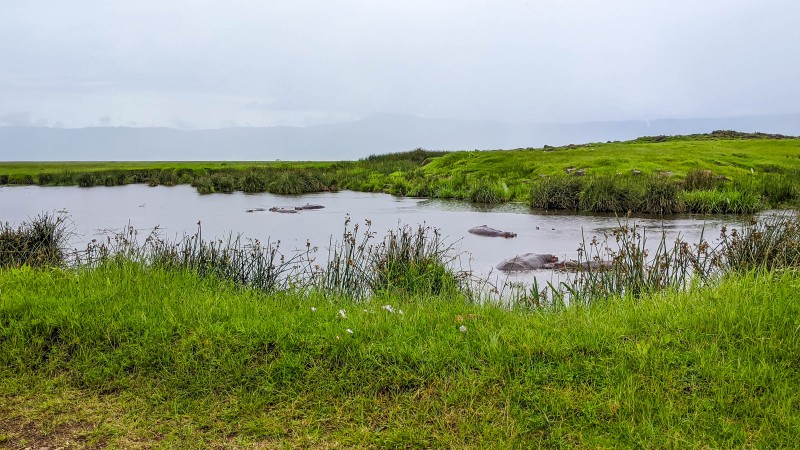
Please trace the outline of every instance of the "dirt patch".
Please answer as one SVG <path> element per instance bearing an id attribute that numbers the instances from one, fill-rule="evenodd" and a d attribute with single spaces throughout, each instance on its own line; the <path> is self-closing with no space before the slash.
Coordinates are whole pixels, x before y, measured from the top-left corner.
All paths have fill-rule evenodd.
<path id="1" fill-rule="evenodd" d="M 94 428 L 92 424 L 82 423 L 73 423 L 61 425 L 51 429 L 41 424 L 37 424 L 21 417 L 13 417 L 0 419 L 0 447 L 12 449 L 50 450 L 61 449 L 97 449 L 105 447 L 105 441 L 89 442 L 88 437 Z"/>

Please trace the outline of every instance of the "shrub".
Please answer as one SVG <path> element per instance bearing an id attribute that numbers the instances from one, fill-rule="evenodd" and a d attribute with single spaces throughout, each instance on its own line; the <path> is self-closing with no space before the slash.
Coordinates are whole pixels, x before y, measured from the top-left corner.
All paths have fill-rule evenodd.
<path id="1" fill-rule="evenodd" d="M 580 198 L 583 185 L 583 178 L 562 176 L 544 178 L 533 184 L 530 194 L 530 203 L 531 207 L 539 209 L 555 209 L 578 210 L 580 203 Z"/>
<path id="2" fill-rule="evenodd" d="M 493 184 L 486 181 L 481 181 L 474 185 L 470 190 L 468 196 L 469 200 L 473 203 L 502 203 L 505 199 L 505 191 L 495 183 Z"/>
<path id="3" fill-rule="evenodd" d="M 711 170 L 694 169 L 688 172 L 684 181 L 684 190 L 692 191 L 697 190 L 714 190 L 722 181 L 716 178 Z"/>
<path id="4" fill-rule="evenodd" d="M 595 177 L 588 178 L 583 190 L 580 195 L 580 209 L 585 211 L 598 212 L 625 212 L 630 210 L 639 211 L 641 194 L 636 190 L 641 186 L 629 181 L 624 181 L 621 177 L 607 176 Z"/>
<path id="5" fill-rule="evenodd" d="M 215 192 L 214 184 L 211 178 L 207 176 L 203 176 L 195 179 L 194 182 L 194 186 L 198 192 L 198 193 L 203 194 L 210 194 Z"/>
<path id="6" fill-rule="evenodd" d="M 666 177 L 657 175 L 653 175 L 645 180 L 642 203 L 642 211 L 654 214 L 674 214 L 683 211 L 683 205 L 678 198 L 679 188 L 673 181 Z"/>

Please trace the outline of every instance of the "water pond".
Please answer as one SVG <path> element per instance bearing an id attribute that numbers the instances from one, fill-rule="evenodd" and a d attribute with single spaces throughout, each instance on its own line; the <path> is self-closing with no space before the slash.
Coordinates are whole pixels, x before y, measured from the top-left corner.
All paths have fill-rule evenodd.
<path id="1" fill-rule="evenodd" d="M 440 230 L 445 242 L 461 255 L 461 266 L 481 276 L 497 274 L 493 267 L 503 259 L 527 252 L 556 254 L 561 260 L 577 259 L 579 242 L 602 236 L 626 220 L 612 215 L 550 213 L 534 212 L 522 205 L 478 206 L 463 202 L 397 197 L 385 194 L 346 191 L 293 196 L 243 193 L 200 195 L 190 185 L 149 187 L 142 185 L 92 188 L 19 186 L 0 187 L 0 221 L 17 224 L 44 212 L 68 215 L 73 236 L 71 246 L 81 249 L 90 240 L 130 225 L 146 234 L 158 225 L 164 238 L 173 238 L 195 233 L 200 222 L 204 238 L 226 237 L 231 233 L 265 241 L 280 241 L 283 254 L 303 249 L 308 241 L 319 249 L 319 256 L 324 258 L 330 239 L 340 239 L 347 218 L 363 227 L 366 220 L 371 221 L 371 228 L 379 237 L 401 225 L 423 224 Z M 716 238 L 721 227 L 742 219 L 729 216 L 678 216 L 669 218 L 637 217 L 628 220 L 651 232 L 653 246 L 663 228 L 671 240 L 679 236 L 688 242 L 697 242 L 702 235 L 709 240 Z M 516 233 L 518 237 L 510 239 L 478 236 L 468 233 L 468 228 L 483 225 Z M 324 205 L 325 209 L 301 211 L 295 214 L 284 214 L 266 211 L 246 212 L 250 209 L 277 207 L 291 208 L 308 203 Z M 543 274 L 513 274 L 512 279 L 525 280 Z"/>

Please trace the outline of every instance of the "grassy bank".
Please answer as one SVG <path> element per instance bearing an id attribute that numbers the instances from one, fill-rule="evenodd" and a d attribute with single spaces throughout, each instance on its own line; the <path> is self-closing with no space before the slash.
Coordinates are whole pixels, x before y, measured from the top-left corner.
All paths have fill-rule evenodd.
<path id="1" fill-rule="evenodd" d="M 637 301 L 621 299 L 565 309 L 519 309 L 477 305 L 456 296 L 376 296 L 361 302 L 327 297 L 260 293 L 187 271 L 150 268 L 130 263 L 116 263 L 79 271 L 23 268 L 0 270 L 0 443 L 13 448 L 40 445 L 150 447 L 273 446 L 526 447 L 686 448 L 791 447 L 800 428 L 799 303 L 800 274 L 753 272 L 730 276 L 713 289 L 648 296 Z"/>
<path id="2" fill-rule="evenodd" d="M 3 227 L 0 243 L 0 445 L 12 448 L 45 447 L 460 447 L 680 448 L 789 447 L 800 428 L 799 355 L 800 222 L 796 215 L 779 217 L 723 234 L 721 246 L 664 244 L 648 257 L 636 227 L 614 231 L 619 244 L 608 269 L 582 273 L 570 287 L 572 306 L 548 302 L 532 289 L 531 297 L 505 303 L 481 302 L 445 264 L 449 248 L 427 229 L 402 228 L 371 244 L 371 232 L 348 225 L 342 239 L 331 244 L 328 266 L 292 272 L 309 264 L 281 258 L 276 248 L 254 242 L 205 242 L 190 236 L 176 243 L 124 234 L 72 256 L 60 252 L 63 226 L 45 215 L 17 228 Z M 592 260 L 604 243 L 582 246 L 587 259 Z"/>
<path id="3" fill-rule="evenodd" d="M 564 209 L 603 212 L 642 212 L 660 214 L 683 212 L 712 213 L 746 213 L 769 207 L 798 204 L 800 197 L 800 139 L 771 135 L 716 132 L 704 135 L 641 138 L 633 141 L 496 151 L 436 152 L 421 150 L 369 157 L 358 161 L 326 162 L 227 162 L 45 163 L 0 163 L 0 184 L 80 185 L 84 187 L 133 183 L 156 185 L 192 184 L 200 193 L 221 193 L 237 191 L 296 194 L 344 189 L 412 196 L 461 199 L 477 203 L 523 202 L 540 209 Z"/>

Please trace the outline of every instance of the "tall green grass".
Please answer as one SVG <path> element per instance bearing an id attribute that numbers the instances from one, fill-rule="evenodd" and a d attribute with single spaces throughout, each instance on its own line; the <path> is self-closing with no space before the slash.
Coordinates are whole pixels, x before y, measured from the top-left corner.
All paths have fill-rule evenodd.
<path id="1" fill-rule="evenodd" d="M 679 193 L 678 198 L 685 206 L 685 211 L 706 214 L 739 214 L 752 213 L 761 209 L 762 205 L 761 198 L 751 191 L 720 190 L 697 190 L 695 191 L 683 191 Z"/>
<path id="2" fill-rule="evenodd" d="M 376 233 L 371 230 L 371 224 L 368 220 L 362 229 L 358 223 L 351 225 L 348 217 L 342 238 L 336 242 L 332 240 L 328 248 L 328 256 L 325 269 L 320 269 L 315 275 L 315 289 L 325 293 L 357 299 L 361 299 L 383 292 L 404 296 L 425 294 L 438 295 L 446 293 L 459 294 L 467 290 L 467 285 L 460 282 L 464 275 L 452 265 L 457 256 L 451 244 L 444 243 L 438 230 L 422 225 L 416 227 L 404 226 L 388 231 L 381 241 L 375 242 Z"/>
<path id="3" fill-rule="evenodd" d="M 758 221 L 754 221 L 747 226 L 740 230 L 735 229 L 731 230 L 723 229 L 721 236 L 721 250 L 725 267 L 731 270 L 746 271 L 758 269 L 777 270 L 795 269 L 800 267 L 800 216 L 795 211 L 771 216 Z"/>
<path id="4" fill-rule="evenodd" d="M 385 291 L 400 295 L 442 294 L 446 292 L 478 299 L 489 287 L 486 280 L 475 280 L 457 266 L 460 260 L 453 247 L 442 240 L 438 230 L 421 225 L 416 228 L 405 226 L 389 231 L 379 240 L 368 220 L 362 228 L 346 219 L 342 239 L 329 242 L 327 260 L 318 263 L 315 248 L 308 241 L 305 250 L 286 255 L 280 252 L 280 244 L 230 236 L 226 239 L 204 240 L 201 227 L 196 234 L 174 241 L 163 240 L 157 229 L 141 239 L 132 226 L 104 240 L 93 240 L 84 251 L 65 254 L 64 219 L 43 215 L 14 231 L 7 223 L 0 237 L 0 266 L 17 267 L 22 265 L 47 266 L 93 267 L 109 263 L 132 263 L 175 270 L 190 270 L 204 277 L 215 277 L 261 291 L 294 293 L 321 292 L 339 297 L 363 299 Z M 568 301 L 588 303 L 615 296 L 640 296 L 670 289 L 685 289 L 695 282 L 706 283 L 728 272 L 760 268 L 792 268 L 800 265 L 800 222 L 796 213 L 769 217 L 738 230 L 723 229 L 719 241 L 713 244 L 702 236 L 698 242 L 690 244 L 680 239 L 668 243 L 664 231 L 656 235 L 657 246 L 653 249 L 643 228 L 624 223 L 601 238 L 579 244 L 579 261 L 565 263 L 563 269 L 580 269 L 577 275 L 541 291 L 535 284 L 524 301 L 537 306 Z"/>
<path id="5" fill-rule="evenodd" d="M 533 184 L 530 195 L 531 201 L 531 207 L 538 209 L 579 210 L 581 193 L 584 184 L 582 178 L 567 176 L 558 176 L 545 178 Z"/>
<path id="6" fill-rule="evenodd" d="M 583 268 L 573 277 L 560 283 L 559 289 L 551 285 L 541 295 L 545 300 L 550 293 L 555 301 L 585 304 L 617 297 L 639 298 L 659 292 L 670 291 L 684 291 L 694 284 L 702 284 L 712 282 L 724 273 L 722 263 L 724 256 L 721 249 L 711 245 L 702 235 L 697 243 L 688 243 L 679 238 L 670 242 L 663 231 L 648 236 L 647 230 L 640 226 L 624 223 L 599 239 L 595 237 L 590 241 L 580 243 L 578 250 L 578 264 Z M 657 243 L 655 247 L 649 245 L 648 240 L 655 237 Z"/>
<path id="7" fill-rule="evenodd" d="M 776 187 L 771 197 L 766 194 L 762 197 L 759 193 L 763 190 L 760 181 L 739 184 L 739 188 L 720 184 L 718 190 L 699 190 L 694 188 L 705 185 L 697 180 L 683 185 L 665 176 L 660 175 L 644 176 L 588 176 L 584 177 L 564 176 L 547 177 L 535 182 L 531 188 L 530 204 L 533 209 L 557 209 L 578 210 L 590 212 L 609 212 L 624 213 L 629 211 L 663 215 L 682 213 L 723 214 L 741 214 L 752 213 L 762 208 L 764 204 L 762 198 L 775 198 L 787 199 L 786 189 Z M 694 190 L 682 190 L 691 185 Z M 780 196 L 774 192 L 784 192 Z"/>
<path id="8" fill-rule="evenodd" d="M 144 266 L 174 270 L 189 270 L 202 276 L 222 279 L 243 287 L 269 293 L 282 292 L 300 294 L 314 292 L 356 299 L 362 299 L 380 292 L 391 292 L 398 295 L 460 293 L 468 289 L 468 284 L 462 282 L 466 275 L 455 266 L 457 255 L 452 245 L 445 243 L 437 229 L 421 225 L 415 228 L 405 225 L 389 231 L 381 238 L 370 229 L 371 224 L 367 221 L 363 229 L 345 220 L 342 239 L 329 242 L 327 260 L 318 263 L 316 253 L 318 249 L 308 241 L 304 250 L 285 254 L 280 250 L 280 242 L 265 242 L 231 235 L 226 239 L 205 240 L 199 223 L 197 232 L 177 240 L 164 239 L 157 228 L 146 236 L 139 236 L 136 229 L 129 227 L 104 239 L 91 241 L 85 250 L 70 255 L 69 262 L 71 267 L 95 267 L 100 265 L 137 263 Z"/>

